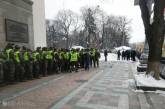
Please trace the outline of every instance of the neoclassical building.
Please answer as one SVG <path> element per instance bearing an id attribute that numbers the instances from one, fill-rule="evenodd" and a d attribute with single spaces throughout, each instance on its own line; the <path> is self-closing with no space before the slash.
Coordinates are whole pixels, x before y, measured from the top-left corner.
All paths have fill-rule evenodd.
<path id="1" fill-rule="evenodd" d="M 9 43 L 13 43 L 21 46 L 23 45 L 28 47 L 32 49 L 34 49 L 38 46 L 46 46 L 46 36 L 45 17 L 45 13 L 44 0 L 33 0 L 35 1 L 27 0 L 0 0 L 0 49 L 2 49 Z"/>

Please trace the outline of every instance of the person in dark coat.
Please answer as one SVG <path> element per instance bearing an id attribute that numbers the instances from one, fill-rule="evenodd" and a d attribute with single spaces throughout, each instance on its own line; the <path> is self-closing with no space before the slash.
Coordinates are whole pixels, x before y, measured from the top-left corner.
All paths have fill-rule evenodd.
<path id="1" fill-rule="evenodd" d="M 119 49 L 117 53 L 118 57 L 117 59 L 120 60 L 120 56 L 121 56 L 120 50 Z"/>
<path id="2" fill-rule="evenodd" d="M 127 50 L 126 53 L 127 61 L 130 60 L 130 54 L 131 56 L 130 50 Z"/>
<path id="3" fill-rule="evenodd" d="M 105 62 L 107 62 L 107 58 L 108 54 L 107 50 L 104 50 L 104 52 Z"/>
<path id="4" fill-rule="evenodd" d="M 122 51 L 122 60 L 125 60 L 125 51 Z"/>
<path id="5" fill-rule="evenodd" d="M 84 66 L 85 70 L 89 70 L 90 60 L 90 56 L 89 49 L 85 49 L 84 56 Z"/>
<path id="6" fill-rule="evenodd" d="M 136 52 L 137 51 L 133 50 L 132 49 L 131 54 L 132 61 L 136 61 L 135 56 L 136 58 Z"/>

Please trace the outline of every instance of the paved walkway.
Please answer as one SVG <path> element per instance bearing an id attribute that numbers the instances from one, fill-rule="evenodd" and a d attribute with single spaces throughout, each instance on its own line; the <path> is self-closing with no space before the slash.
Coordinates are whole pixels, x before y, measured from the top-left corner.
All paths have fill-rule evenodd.
<path id="1" fill-rule="evenodd" d="M 153 92 L 147 92 L 143 93 L 135 91 L 135 86 L 133 76 L 134 72 L 136 72 L 135 67 L 136 63 L 132 62 L 122 61 L 112 61 L 108 62 L 101 62 L 100 68 L 95 69 L 91 69 L 89 72 L 83 71 L 76 73 L 63 75 L 58 78 L 55 78 L 49 81 L 43 82 L 43 83 L 25 90 L 13 94 L 12 98 L 1 104 L 0 105 L 0 109 L 165 109 L 165 96 L 162 94 L 157 94 Z"/>
<path id="2" fill-rule="evenodd" d="M 50 107 L 50 109 L 129 109 L 129 87 L 128 83 L 130 67 L 130 64 L 128 64 L 124 62 L 111 62 L 113 63 L 105 64 L 104 66 L 102 71 L 101 71 L 93 77 L 86 83 L 78 88 L 78 89 L 74 91 L 64 98 Z"/>

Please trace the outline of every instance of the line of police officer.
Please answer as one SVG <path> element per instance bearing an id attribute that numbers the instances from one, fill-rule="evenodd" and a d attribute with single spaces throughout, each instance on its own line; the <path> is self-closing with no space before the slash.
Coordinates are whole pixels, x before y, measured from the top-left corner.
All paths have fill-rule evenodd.
<path id="1" fill-rule="evenodd" d="M 49 48 L 43 47 L 44 48 L 39 47 L 34 51 L 30 51 L 32 50 L 25 48 L 27 47 L 20 47 L 16 45 L 10 44 L 8 44 L 5 49 L 3 54 L 4 64 L 3 62 L 4 78 L 4 82 L 8 84 L 11 84 L 16 82 L 20 82 L 37 78 L 39 78 L 42 76 L 52 75 L 53 74 L 63 72 L 70 72 L 74 71 L 77 72 L 79 68 L 85 68 L 85 70 L 89 70 L 89 68 L 93 65 L 94 67 L 99 66 L 99 62 L 100 54 L 97 50 L 98 49 L 92 49 L 78 50 L 72 49 L 71 51 L 66 49 L 62 49 L 58 50 L 53 48 Z"/>

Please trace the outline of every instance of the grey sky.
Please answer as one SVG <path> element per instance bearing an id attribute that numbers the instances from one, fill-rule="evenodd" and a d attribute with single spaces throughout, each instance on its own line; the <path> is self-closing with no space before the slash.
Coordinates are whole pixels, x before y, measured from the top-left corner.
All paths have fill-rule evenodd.
<path id="1" fill-rule="evenodd" d="M 53 19 L 59 10 L 64 9 L 70 9 L 75 12 L 78 13 L 80 13 L 80 8 L 86 6 L 95 6 L 99 5 L 108 15 L 119 15 L 126 16 L 130 19 L 132 19 L 132 25 L 131 23 L 132 28 L 131 37 L 132 37 L 130 41 L 131 43 L 134 42 L 140 42 L 144 41 L 144 29 L 141 17 L 141 15 L 140 11 L 139 6 L 134 6 L 134 0 L 45 0 L 45 4 L 46 16 L 47 19 Z"/>

